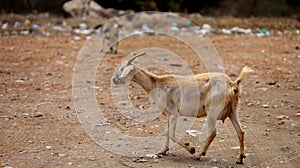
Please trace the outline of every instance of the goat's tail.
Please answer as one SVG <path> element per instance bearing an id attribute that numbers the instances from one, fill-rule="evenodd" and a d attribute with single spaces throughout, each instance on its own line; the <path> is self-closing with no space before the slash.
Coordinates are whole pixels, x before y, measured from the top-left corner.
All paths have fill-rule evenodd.
<path id="1" fill-rule="evenodd" d="M 236 83 L 238 86 L 248 74 L 254 72 L 252 69 L 246 66 L 242 69 L 242 70 L 240 74 L 236 80 L 233 82 Z"/>

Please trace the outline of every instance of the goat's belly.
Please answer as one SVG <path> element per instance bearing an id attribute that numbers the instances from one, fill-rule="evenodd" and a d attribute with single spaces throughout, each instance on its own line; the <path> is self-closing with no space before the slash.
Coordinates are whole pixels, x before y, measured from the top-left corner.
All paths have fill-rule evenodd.
<path id="1" fill-rule="evenodd" d="M 207 116 L 205 115 L 207 114 L 203 111 L 198 111 L 198 113 L 196 117 L 199 118 Z"/>
<path id="2" fill-rule="evenodd" d="M 206 115 L 205 111 L 203 111 L 198 109 L 194 109 L 192 110 L 188 110 L 180 111 L 180 116 L 193 117 L 199 118 L 203 117 L 207 116 Z"/>

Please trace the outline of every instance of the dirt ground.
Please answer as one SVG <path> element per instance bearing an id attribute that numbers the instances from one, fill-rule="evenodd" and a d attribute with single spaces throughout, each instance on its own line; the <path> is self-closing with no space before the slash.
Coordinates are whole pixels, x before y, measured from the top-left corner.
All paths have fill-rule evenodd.
<path id="1" fill-rule="evenodd" d="M 218 124 L 218 135 L 210 147 L 206 156 L 200 161 L 195 159 L 181 147 L 175 146 L 171 149 L 168 155 L 161 158 L 135 158 L 120 156 L 104 149 L 95 142 L 85 131 L 80 122 L 73 104 L 72 89 L 72 80 L 73 70 L 79 50 L 83 47 L 85 39 L 76 40 L 71 36 L 57 36 L 45 37 L 33 35 L 26 36 L 6 36 L 0 38 L 0 83 L 0 161 L 2 167 L 114 167 L 118 168 L 133 167 L 287 167 L 299 167 L 300 163 L 300 65 L 300 35 L 293 35 L 278 37 L 268 36 L 260 38 L 246 35 L 211 35 L 207 37 L 216 48 L 220 55 L 226 72 L 232 79 L 236 78 L 243 66 L 248 65 L 256 71 L 243 84 L 243 89 L 239 109 L 239 117 L 245 130 L 246 157 L 244 165 L 236 165 L 235 161 L 238 155 L 238 140 L 235 132 L 229 120 Z M 97 78 L 96 85 L 105 89 L 110 87 L 109 74 L 113 72 L 115 67 L 127 53 L 141 46 L 162 46 L 173 48 L 182 56 L 187 55 L 178 42 L 170 43 L 168 37 L 160 36 L 141 36 L 138 43 L 131 43 L 130 39 L 120 44 L 118 54 L 107 54 L 104 69 L 106 79 Z M 126 128 L 124 133 L 146 136 L 162 130 L 148 128 L 154 123 L 137 125 L 134 129 L 126 124 L 128 119 L 116 117 L 108 113 L 107 117 L 117 128 L 118 124 Z M 101 108 L 110 108 L 109 98 L 101 95 L 101 89 L 96 90 L 97 98 Z M 147 105 L 147 101 L 143 92 L 139 91 L 131 94 L 132 100 L 138 99 L 137 106 L 143 104 Z M 198 73 L 197 64 L 187 58 L 194 71 Z M 152 121 L 159 125 L 160 119 Z M 188 137 L 193 145 L 194 140 Z M 143 96 L 135 98 L 139 94 Z"/>

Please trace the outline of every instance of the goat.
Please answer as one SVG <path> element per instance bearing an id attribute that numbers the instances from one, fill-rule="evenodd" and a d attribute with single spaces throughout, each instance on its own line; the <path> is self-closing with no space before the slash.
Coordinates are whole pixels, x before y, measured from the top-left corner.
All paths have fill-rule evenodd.
<path id="1" fill-rule="evenodd" d="M 88 15 L 89 17 L 89 15 L 91 8 L 91 4 L 93 0 L 72 0 L 63 4 L 63 8 L 65 12 L 69 13 L 73 18 L 80 17 L 81 17 L 82 20 L 85 20 Z"/>
<path id="2" fill-rule="evenodd" d="M 240 84 L 246 76 L 253 71 L 249 67 L 244 67 L 237 79 L 233 82 L 225 73 L 204 73 L 190 76 L 170 75 L 166 75 L 158 76 L 132 63 L 137 58 L 145 54 L 144 52 L 135 56 L 128 61 L 125 61 L 116 71 L 116 72 L 112 78 L 112 82 L 117 85 L 123 84 L 132 81 L 140 85 L 155 101 L 156 104 L 165 101 L 164 105 L 159 104 L 164 108 L 163 112 L 168 118 L 168 125 L 165 145 L 163 151 L 158 154 L 161 155 L 166 155 L 166 153 L 169 149 L 169 138 L 184 148 L 192 154 L 195 154 L 195 158 L 200 160 L 200 157 L 205 155 L 211 143 L 217 134 L 216 131 L 216 123 L 218 119 L 223 121 L 228 117 L 229 117 L 238 135 L 240 146 L 240 153 L 236 163 L 242 164 L 245 157 L 244 144 L 244 131 L 241 127 L 238 117 L 238 107 L 239 96 L 241 91 Z M 201 118 L 205 116 L 209 117 L 207 121 L 208 123 L 208 136 L 205 141 L 199 152 L 195 153 L 196 152 L 194 147 L 190 147 L 188 143 L 184 143 L 175 137 L 175 130 L 177 118 L 179 116 L 184 116 Z M 179 107 L 183 99 L 187 99 L 192 93 L 190 93 L 189 88 L 193 84 L 192 80 L 196 81 L 199 92 L 200 99 L 195 101 L 198 101 L 199 107 L 195 113 L 184 111 Z M 212 99 L 216 100 L 220 100 L 218 112 L 213 114 L 210 109 L 216 104 L 212 104 Z M 219 87 L 221 82 L 225 80 L 225 88 L 221 91 L 214 89 Z M 151 94 L 151 90 L 156 90 L 160 94 Z M 195 106 L 193 102 L 190 106 Z M 181 87 L 178 83 L 182 83 Z M 184 92 L 180 92 L 183 90 L 187 90 Z"/>
<path id="3" fill-rule="evenodd" d="M 111 53 L 112 53 L 116 54 L 118 49 L 118 41 L 120 28 L 122 27 L 117 21 L 116 19 L 112 19 L 112 20 L 107 22 L 107 23 L 103 25 L 101 29 L 102 39 L 102 46 L 101 51 L 102 53 L 104 49 L 108 44 Z"/>

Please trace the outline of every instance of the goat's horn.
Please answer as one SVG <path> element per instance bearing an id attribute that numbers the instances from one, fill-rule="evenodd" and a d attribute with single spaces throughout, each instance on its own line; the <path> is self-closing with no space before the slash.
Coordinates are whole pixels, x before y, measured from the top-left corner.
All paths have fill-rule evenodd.
<path id="1" fill-rule="evenodd" d="M 133 60 L 134 62 L 134 58 L 135 60 L 136 58 L 146 54 L 146 51 L 145 51 L 141 53 L 136 55 L 128 61 L 127 65 L 130 65 Z"/>

